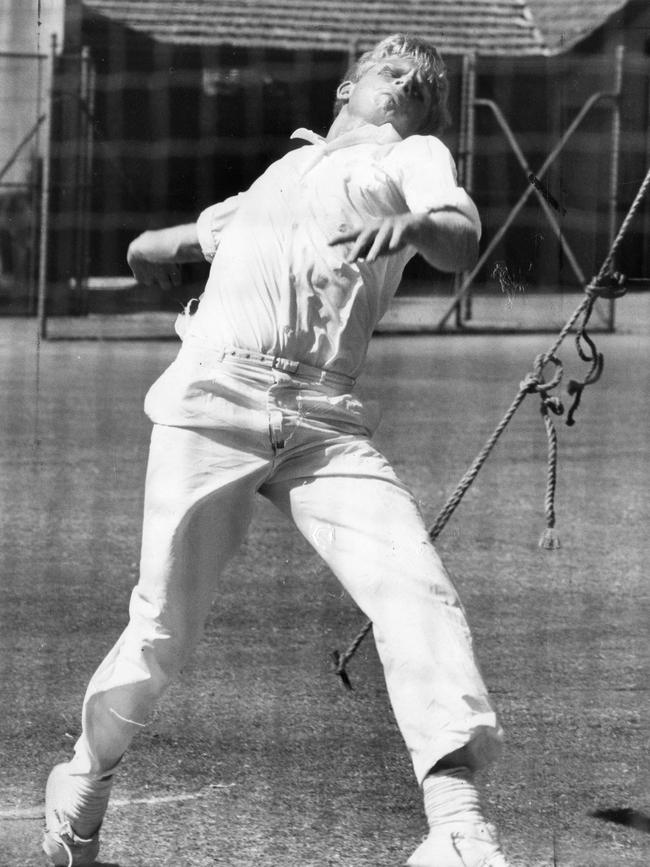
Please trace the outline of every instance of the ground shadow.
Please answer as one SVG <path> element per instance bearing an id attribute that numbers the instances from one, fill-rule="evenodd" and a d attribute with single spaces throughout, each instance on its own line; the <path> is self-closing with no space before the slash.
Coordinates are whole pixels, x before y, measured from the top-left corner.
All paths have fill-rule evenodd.
<path id="1" fill-rule="evenodd" d="M 619 808 L 603 809 L 592 811 L 589 815 L 595 818 L 616 823 L 648 833 L 650 833 L 650 816 L 632 808 L 625 807 Z"/>

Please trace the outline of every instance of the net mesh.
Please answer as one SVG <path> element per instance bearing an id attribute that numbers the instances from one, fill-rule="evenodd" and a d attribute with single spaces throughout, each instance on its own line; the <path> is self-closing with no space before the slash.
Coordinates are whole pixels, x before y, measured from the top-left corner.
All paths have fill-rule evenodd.
<path id="1" fill-rule="evenodd" d="M 40 170 L 39 153 L 41 148 L 45 105 L 43 79 L 43 56 L 0 52 L 0 311 L 12 313 L 34 313 L 36 308 L 36 278 L 39 220 L 40 188 Z"/>
<path id="2" fill-rule="evenodd" d="M 344 53 L 179 45 L 159 42 L 98 17 L 84 21 L 83 39 L 88 55 L 58 57 L 52 111 L 52 179 L 46 312 L 48 335 L 172 336 L 174 316 L 189 299 L 201 293 L 208 266 L 185 267 L 183 288 L 173 293 L 129 285 L 125 255 L 129 241 L 142 231 L 194 220 L 203 207 L 245 189 L 267 166 L 290 148 L 289 133 L 302 125 L 324 134 L 331 121 L 334 91 L 351 59 Z M 592 94 L 615 89 L 616 70 L 613 56 L 571 55 L 550 59 L 478 59 L 472 152 L 459 153 L 463 61 L 461 57 L 448 57 L 454 124 L 444 139 L 462 166 L 472 162 L 471 190 L 483 219 L 483 247 L 495 237 L 521 194 L 529 196 L 472 281 L 471 289 L 446 322 L 445 327 L 529 329 L 554 328 L 583 287 L 572 260 L 589 280 L 605 256 L 614 224 L 627 205 L 625 193 L 643 173 L 648 157 L 648 86 L 644 56 L 628 55 L 624 62 L 626 98 L 620 102 L 622 136 L 617 139 L 611 100 L 599 100 L 542 177 L 536 177 L 547 156 Z M 382 330 L 416 331 L 437 328 L 460 282 L 437 272 L 417 257 L 408 267 L 396 303 L 381 325 Z M 646 205 L 620 252 L 627 271 L 637 276 L 650 273 L 647 244 L 650 210 Z M 528 172 L 522 167 L 488 103 L 496 104 L 527 162 Z M 554 228 L 547 218 L 549 209 L 558 225 Z"/>

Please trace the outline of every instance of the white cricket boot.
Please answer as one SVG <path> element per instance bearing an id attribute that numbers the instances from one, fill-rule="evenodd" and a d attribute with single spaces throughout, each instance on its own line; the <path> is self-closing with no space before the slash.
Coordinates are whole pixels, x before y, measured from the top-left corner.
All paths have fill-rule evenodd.
<path id="1" fill-rule="evenodd" d="M 433 829 L 409 859 L 407 863 L 408 867 L 509 867 L 499 845 L 494 827 L 485 821 L 477 824 L 465 823 L 441 825 Z"/>
<path id="2" fill-rule="evenodd" d="M 95 863 L 99 850 L 99 831 L 107 807 L 113 780 L 112 775 L 99 780 L 90 779 L 86 776 L 70 774 L 68 762 L 55 765 L 49 776 L 46 789 L 45 818 L 46 825 L 43 842 L 43 849 L 55 867 L 86 867 Z"/>
<path id="3" fill-rule="evenodd" d="M 407 867 L 509 867 L 500 847 L 495 829 L 483 816 L 478 792 L 473 782 L 473 775 L 467 768 L 462 767 L 432 773 L 424 780 L 423 789 L 425 811 L 430 829 L 429 834 L 407 862 Z"/>

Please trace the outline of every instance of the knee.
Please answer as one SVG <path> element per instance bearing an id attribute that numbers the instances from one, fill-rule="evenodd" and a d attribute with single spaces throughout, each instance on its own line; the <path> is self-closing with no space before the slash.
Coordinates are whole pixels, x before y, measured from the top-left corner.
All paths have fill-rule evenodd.
<path id="1" fill-rule="evenodd" d="M 168 683 L 178 675 L 194 648 L 200 636 L 202 626 L 179 617 L 143 617 L 140 613 L 137 617 L 132 615 L 123 637 L 122 653 L 130 665 L 144 677 L 156 684 L 156 691 L 162 691 Z"/>

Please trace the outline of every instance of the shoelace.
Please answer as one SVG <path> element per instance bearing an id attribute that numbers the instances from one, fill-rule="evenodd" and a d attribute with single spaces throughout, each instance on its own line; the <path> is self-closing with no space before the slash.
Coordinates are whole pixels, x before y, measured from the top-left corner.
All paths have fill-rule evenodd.
<path id="1" fill-rule="evenodd" d="M 61 844 L 65 851 L 68 858 L 68 863 L 67 867 L 73 867 L 73 855 L 71 849 L 66 840 L 65 837 L 69 837 L 72 839 L 73 832 L 69 822 L 62 824 L 59 830 L 58 834 Z"/>
<path id="2" fill-rule="evenodd" d="M 90 843 L 92 838 L 88 839 L 82 838 L 75 834 L 71 826 L 70 822 L 66 820 L 65 822 L 62 822 L 58 830 L 58 836 L 61 844 L 68 858 L 68 863 L 67 867 L 74 867 L 74 860 L 71 846 L 77 844 L 85 844 Z"/>
<path id="3" fill-rule="evenodd" d="M 497 851 L 494 852 L 485 859 L 481 861 L 480 867 L 508 867 L 507 863 L 497 843 L 492 839 L 489 841 L 494 843 L 497 847 Z M 459 844 L 466 838 L 462 832 L 454 831 L 451 835 L 452 844 L 455 850 L 465 867 L 472 867 L 468 865 L 463 853 L 462 848 Z M 490 836 L 493 836 L 490 828 Z"/>

